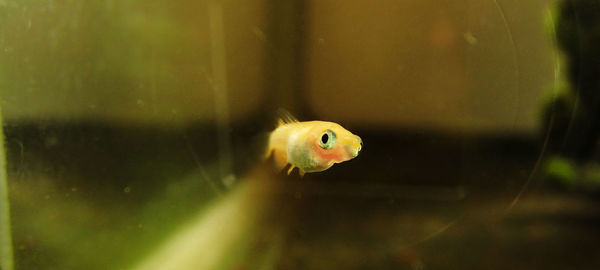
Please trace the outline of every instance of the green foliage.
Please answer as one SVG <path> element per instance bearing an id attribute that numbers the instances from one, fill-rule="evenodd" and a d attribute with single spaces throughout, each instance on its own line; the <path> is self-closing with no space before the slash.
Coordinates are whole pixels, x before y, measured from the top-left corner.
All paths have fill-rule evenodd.
<path id="1" fill-rule="evenodd" d="M 553 156 L 546 161 L 545 169 L 545 173 L 547 177 L 554 180 L 561 185 L 568 187 L 572 187 L 576 184 L 577 171 L 573 164 L 566 159 L 558 156 Z"/>

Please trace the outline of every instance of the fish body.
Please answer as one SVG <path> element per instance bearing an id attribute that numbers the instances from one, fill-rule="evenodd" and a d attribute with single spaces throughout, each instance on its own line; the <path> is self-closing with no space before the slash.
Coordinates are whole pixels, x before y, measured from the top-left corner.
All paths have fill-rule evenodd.
<path id="1" fill-rule="evenodd" d="M 270 134 L 266 157 L 273 156 L 276 167 L 280 170 L 289 164 L 291 165 L 288 171 L 289 175 L 295 167 L 299 168 L 301 177 L 304 173 L 324 171 L 336 163 L 340 163 L 354 158 L 358 155 L 362 147 L 362 141 L 360 137 L 351 133 L 340 125 L 336 123 L 323 121 L 312 121 L 300 122 L 288 115 L 279 119 L 279 126 Z"/>

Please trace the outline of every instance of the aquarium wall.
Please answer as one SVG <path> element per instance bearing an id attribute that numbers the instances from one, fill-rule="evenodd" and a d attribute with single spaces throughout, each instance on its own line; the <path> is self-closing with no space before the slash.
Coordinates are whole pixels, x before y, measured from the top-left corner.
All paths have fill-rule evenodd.
<path id="1" fill-rule="evenodd" d="M 537 109 L 541 98 L 549 94 L 554 82 L 554 63 L 556 59 L 549 28 L 544 22 L 549 13 L 549 1 L 530 1 L 526 3 L 506 1 L 388 1 L 355 1 L 351 6 L 337 1 L 313 1 L 309 8 L 310 22 L 306 43 L 307 57 L 306 94 L 315 111 L 328 116 L 361 123 L 385 126 L 403 126 L 479 132 L 532 132 L 537 128 L 538 114 Z M 336 99 L 343 99 L 335 109 L 327 104 Z"/>
<path id="2" fill-rule="evenodd" d="M 6 121 L 33 121 L 48 120 L 65 122 L 88 121 L 143 125 L 161 125 L 188 124 L 201 121 L 205 122 L 215 118 L 215 93 L 212 89 L 214 78 L 212 63 L 215 49 L 211 47 L 211 27 L 221 27 L 210 23 L 210 1 L 162 1 L 150 3 L 142 1 L 2 1 L 2 8 L 2 105 Z M 227 97 L 231 117 L 238 119 L 256 111 L 264 95 L 266 40 L 266 3 L 262 1 L 224 1 L 219 4 L 224 41 L 221 45 L 226 49 Z"/>
<path id="3" fill-rule="evenodd" d="M 222 14 L 228 111 L 233 120 L 250 118 L 268 103 L 276 103 L 269 107 L 295 107 L 287 103 L 305 103 L 316 117 L 383 126 L 412 127 L 454 130 L 531 132 L 536 129 L 537 109 L 541 98 L 551 94 L 555 71 L 555 55 L 547 18 L 550 14 L 549 2 L 540 0 L 517 3 L 506 1 L 466 1 L 459 3 L 444 1 L 403 2 L 399 1 L 358 1 L 351 4 L 334 1 L 316 1 L 285 5 L 264 1 L 221 1 Z M 132 124 L 160 125 L 187 124 L 213 121 L 216 116 L 213 65 L 215 54 L 211 44 L 210 1 L 184 1 L 147 3 L 143 1 L 47 1 L 3 1 L 2 105 L 7 121 L 49 120 L 64 121 L 99 121 Z M 290 66 L 285 75 L 280 66 Z M 285 95 L 281 92 L 299 92 L 293 95 Z"/>
<path id="4" fill-rule="evenodd" d="M 0 151 L 0 269 L 530 269 L 596 269 L 598 265 L 600 167 L 597 143 L 600 132 L 596 53 L 600 3 L 596 0 L 467 0 L 294 1 L 266 0 L 142 1 L 0 0 L 0 119 L 4 149 Z M 320 163 L 322 170 L 300 171 L 317 159 L 288 158 L 293 147 L 281 147 L 285 168 L 276 167 L 277 157 L 267 150 L 273 130 L 280 128 L 297 131 L 280 141 L 287 143 L 299 138 L 305 154 L 328 150 L 324 143 L 348 144 L 336 149 L 353 149 L 352 156 Z M 299 132 L 314 129 L 321 133 L 309 135 Z"/>

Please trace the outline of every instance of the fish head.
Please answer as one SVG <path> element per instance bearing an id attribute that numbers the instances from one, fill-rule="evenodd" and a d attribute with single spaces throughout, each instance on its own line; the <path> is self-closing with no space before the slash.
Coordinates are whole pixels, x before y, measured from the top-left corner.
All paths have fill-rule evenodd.
<path id="1" fill-rule="evenodd" d="M 353 134 L 337 123 L 316 121 L 314 127 L 311 129 L 309 142 L 316 158 L 326 164 L 333 165 L 333 163 L 340 163 L 357 157 L 362 148 L 362 139 L 358 136 Z"/>

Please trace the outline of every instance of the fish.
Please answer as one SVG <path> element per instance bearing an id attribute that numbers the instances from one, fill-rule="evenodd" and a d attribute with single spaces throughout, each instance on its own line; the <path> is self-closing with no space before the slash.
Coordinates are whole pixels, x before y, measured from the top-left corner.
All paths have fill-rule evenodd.
<path id="1" fill-rule="evenodd" d="M 320 172 L 328 169 L 335 164 L 350 160 L 358 156 L 362 148 L 363 143 L 361 138 L 347 130 L 337 123 L 324 121 L 305 121 L 301 122 L 287 112 L 280 112 L 281 115 L 278 120 L 278 125 L 269 135 L 268 145 L 265 155 L 265 159 L 273 158 L 277 170 L 281 172 L 289 163 L 288 176 L 297 167 L 302 178 L 306 173 Z"/>

